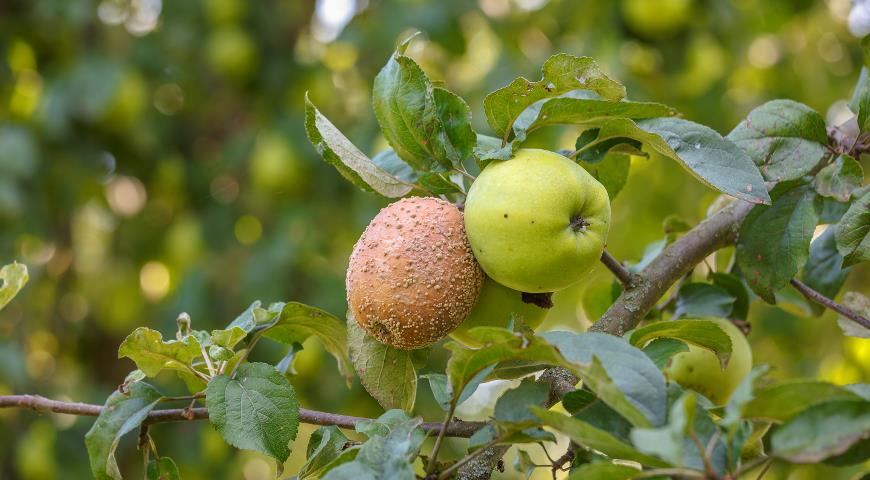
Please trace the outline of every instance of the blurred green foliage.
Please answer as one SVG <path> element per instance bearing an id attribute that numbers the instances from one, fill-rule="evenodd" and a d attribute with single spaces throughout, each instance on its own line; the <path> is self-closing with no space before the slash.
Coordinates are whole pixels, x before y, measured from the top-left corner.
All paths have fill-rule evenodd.
<path id="1" fill-rule="evenodd" d="M 360 192 L 324 164 L 303 136 L 303 92 L 358 145 L 372 155 L 384 146 L 370 107 L 371 81 L 400 38 L 415 29 L 426 33 L 409 51 L 433 79 L 442 80 L 471 103 L 475 127 L 483 132 L 482 96 L 520 74 L 537 79 L 541 63 L 555 51 L 595 57 L 613 77 L 625 83 L 631 99 L 669 103 L 689 118 L 726 133 L 755 105 L 778 96 L 798 100 L 824 113 L 834 123 L 841 120 L 861 63 L 858 43 L 845 28 L 850 0 L 624 0 L 617 2 L 553 0 L 305 0 L 197 0 L 5 0 L 0 7 L 0 262 L 18 260 L 30 266 L 31 283 L 0 315 L 0 391 L 102 403 L 133 365 L 116 357 L 117 346 L 132 328 L 143 325 L 171 333 L 178 312 L 187 311 L 200 330 L 221 327 L 255 299 L 303 301 L 340 315 L 345 311 L 344 274 L 352 244 L 385 200 Z M 809 309 L 757 307 L 754 311 L 752 341 L 757 362 L 772 364 L 780 378 L 818 376 L 839 384 L 870 380 L 870 343 L 842 337 L 831 313 L 811 319 Z M 614 221 L 609 250 L 621 259 L 639 260 L 647 244 L 663 238 L 662 221 L 671 213 L 698 222 L 715 196 L 671 162 L 636 159 L 628 184 L 613 205 Z M 82 439 L 93 419 L 0 410 L 0 478 L 73 479 L 90 477 Z M 175 456 L 185 478 L 272 478 L 275 466 L 254 454 L 232 451 L 206 424 L 199 423 L 154 428 L 161 449 Z M 376 417 L 380 409 L 357 384 L 348 392 L 332 360 L 314 340 L 296 358 L 294 383 L 305 407 Z M 580 329 L 588 319 L 579 303 L 583 286 L 561 292 L 545 325 Z M 528 146 L 571 147 L 576 131 L 550 128 L 535 133 Z M 788 470 L 775 464 L 767 478 L 837 478 L 828 468 L 808 466 Z M 142 468 L 130 440 L 118 452 L 124 472 Z M 441 416 L 430 394 L 423 391 L 416 410 L 430 421 Z M 848 288 L 866 291 L 870 274 L 863 266 L 853 273 Z M 600 297 L 609 295 L 610 280 L 602 268 L 592 286 Z M 485 396 L 465 406 L 467 418 L 486 416 Z M 285 353 L 274 344 L 261 354 L 274 363 Z M 310 428 L 304 426 L 294 451 L 303 452 Z M 301 455 L 292 455 L 286 470 L 293 473 L 301 464 Z M 443 365 L 444 353 L 434 353 L 429 366 Z M 164 392 L 184 388 L 165 379 Z M 456 440 L 448 454 L 459 455 L 462 442 Z"/>

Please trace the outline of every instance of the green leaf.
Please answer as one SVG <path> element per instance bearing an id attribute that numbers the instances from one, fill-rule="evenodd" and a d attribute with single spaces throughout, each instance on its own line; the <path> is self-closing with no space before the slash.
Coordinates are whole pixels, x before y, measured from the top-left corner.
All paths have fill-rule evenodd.
<path id="1" fill-rule="evenodd" d="M 850 199 L 852 192 L 861 187 L 864 177 L 863 170 L 860 163 L 851 157 L 844 155 L 840 155 L 836 161 L 825 167 L 816 175 L 813 182 L 816 190 L 820 195 L 833 198 L 841 202 L 846 202 Z"/>
<path id="2" fill-rule="evenodd" d="M 0 287 L 0 311 L 13 299 L 29 280 L 29 274 L 26 265 L 15 262 L 14 263 L 5 265 L 0 270 L 0 280 L 4 281 Z"/>
<path id="3" fill-rule="evenodd" d="M 161 371 L 166 369 L 191 375 L 194 368 L 190 366 L 194 360 L 201 357 L 202 349 L 198 340 L 192 335 L 188 335 L 179 340 L 164 341 L 161 333 L 146 327 L 137 327 L 121 344 L 118 351 L 118 358 L 129 358 L 135 362 L 138 368 L 150 377 L 154 377 Z"/>
<path id="4" fill-rule="evenodd" d="M 844 258 L 843 267 L 870 260 L 870 191 L 868 191 L 855 200 L 837 224 L 835 232 L 838 251 Z"/>
<path id="5" fill-rule="evenodd" d="M 488 123 L 502 140 L 507 141 L 515 121 L 525 109 L 539 100 L 556 97 L 573 90 L 590 90 L 606 100 L 616 101 L 625 97 L 625 88 L 602 73 L 596 62 L 588 57 L 577 57 L 563 53 L 550 57 L 542 67 L 542 79 L 533 83 L 521 76 L 508 85 L 487 95 L 484 101 L 484 108 Z"/>
<path id="6" fill-rule="evenodd" d="M 228 349 L 232 349 L 242 340 L 246 337 L 247 333 L 243 328 L 235 326 L 231 328 L 219 330 L 212 330 L 210 336 L 209 335 L 210 344 L 219 346 Z"/>
<path id="7" fill-rule="evenodd" d="M 684 342 L 670 338 L 658 338 L 649 342 L 642 350 L 653 362 L 660 369 L 665 367 L 670 359 L 672 357 L 678 353 L 689 351 L 688 347 Z"/>
<path id="8" fill-rule="evenodd" d="M 652 467 L 668 467 L 668 463 L 657 458 L 640 452 L 630 445 L 621 441 L 608 432 L 594 427 L 587 423 L 569 416 L 554 412 L 538 407 L 533 406 L 530 410 L 542 420 L 544 424 L 568 436 L 578 444 L 598 451 L 612 458 L 633 461 Z"/>
<path id="9" fill-rule="evenodd" d="M 770 203 L 770 198 L 765 187 L 763 178 L 750 157 L 736 145 L 708 127 L 682 119 L 672 118 L 658 118 L 638 122 L 636 126 L 651 134 L 661 137 L 661 141 L 644 141 L 652 148 L 659 153 L 677 161 L 700 181 L 727 194 L 752 203 Z"/>
<path id="10" fill-rule="evenodd" d="M 519 472 L 527 478 L 529 478 L 533 473 L 536 467 L 535 463 L 532 459 L 527 451 L 518 448 L 517 454 L 512 464 L 513 469 Z"/>
<path id="11" fill-rule="evenodd" d="M 846 452 L 853 444 L 870 437 L 870 401 L 862 400 L 841 400 L 827 402 L 815 405 L 799 413 L 773 432 L 771 439 L 772 450 L 774 455 L 794 463 L 814 464 L 826 459 Z"/>
<path id="12" fill-rule="evenodd" d="M 544 383 L 539 383 L 530 377 L 526 377 L 518 387 L 506 391 L 495 403 L 493 417 L 499 430 L 514 428 L 524 429 L 541 424 L 537 417 L 530 412 L 529 408 L 535 405 L 544 407 L 549 397 L 549 387 Z"/>
<path id="13" fill-rule="evenodd" d="M 758 389 L 754 393 L 754 398 L 743 407 L 743 417 L 781 423 L 789 420 L 800 412 L 812 406 L 822 403 L 841 400 L 861 400 L 860 396 L 844 388 L 829 383 L 813 380 L 793 380 Z"/>
<path id="14" fill-rule="evenodd" d="M 729 317 L 736 299 L 726 290 L 718 286 L 705 283 L 686 283 L 680 287 L 676 301 L 676 305 L 674 313 L 675 318 L 698 317 L 713 317 L 724 318 Z"/>
<path id="15" fill-rule="evenodd" d="M 339 459 L 347 444 L 348 439 L 338 427 L 334 426 L 322 426 L 312 433 L 307 446 L 306 457 L 307 461 L 303 466 L 298 473 L 298 479 L 303 480 L 309 478 L 319 478 L 328 471 L 336 466 L 335 462 Z"/>
<path id="16" fill-rule="evenodd" d="M 362 329 L 349 312 L 346 326 L 350 358 L 363 386 L 369 393 L 385 409 L 398 408 L 410 412 L 415 404 L 417 385 L 417 364 L 421 359 L 421 355 L 425 356 L 427 350 L 400 350 L 381 343 Z"/>
<path id="17" fill-rule="evenodd" d="M 139 427 L 159 401 L 162 395 L 149 384 L 138 382 L 130 385 L 128 394 L 123 394 L 117 391 L 111 394 L 107 400 L 103 409 L 94 424 L 85 436 L 85 442 L 89 456 L 92 473 L 97 480 L 111 479 L 118 480 L 122 478 L 114 455 L 121 437 L 127 433 Z"/>
<path id="18" fill-rule="evenodd" d="M 375 78 L 373 92 L 373 106 L 376 117 L 385 138 L 398 156 L 416 170 L 422 172 L 432 171 L 439 172 L 460 164 L 470 156 L 476 140 L 470 126 L 470 109 L 460 98 L 446 90 L 434 87 L 419 66 L 410 58 L 403 55 L 411 38 L 402 44 Z"/>
<path id="19" fill-rule="evenodd" d="M 752 369 L 749 374 L 744 377 L 732 393 L 725 407 L 725 414 L 720 421 L 720 425 L 726 428 L 729 440 L 734 438 L 741 423 L 745 407 L 755 398 L 754 385 L 759 378 L 766 374 L 770 369 L 766 366 L 757 366 Z"/>
<path id="20" fill-rule="evenodd" d="M 562 405 L 569 413 L 573 414 L 595 402 L 597 398 L 592 392 L 584 389 L 580 389 L 567 392 L 562 399 Z"/>
<path id="21" fill-rule="evenodd" d="M 736 256 L 738 266 L 746 278 L 751 289 L 768 303 L 775 303 L 774 292 L 788 284 L 808 258 L 811 238 L 818 220 L 818 198 L 808 186 L 804 185 L 781 184 L 773 189 L 774 204 L 770 206 L 755 206 L 741 224 Z"/>
<path id="22" fill-rule="evenodd" d="M 170 457 L 160 457 L 158 458 L 153 458 L 149 460 L 146 471 L 146 480 L 182 480 L 176 464 Z"/>
<path id="23" fill-rule="evenodd" d="M 712 351 L 719 358 L 723 368 L 726 366 L 731 354 L 732 344 L 729 336 L 716 322 L 700 319 L 688 319 L 684 320 L 672 320 L 655 322 L 632 331 L 628 337 L 629 343 L 637 347 L 641 347 L 654 339 L 667 338 L 679 340 Z"/>
<path id="24" fill-rule="evenodd" d="M 585 162 L 579 162 L 582 167 L 604 186 L 608 193 L 611 202 L 625 185 L 628 179 L 631 164 L 630 155 L 609 151 L 602 161 L 592 164 Z"/>
<path id="25" fill-rule="evenodd" d="M 340 372 L 345 378 L 348 388 L 352 385 L 353 377 L 353 371 L 348 354 L 347 327 L 343 322 L 333 315 L 323 310 L 297 302 L 290 302 L 283 305 L 277 318 L 265 328 L 264 337 L 289 345 L 296 343 L 302 344 L 310 335 L 316 336 L 326 350 L 336 359 Z"/>
<path id="26" fill-rule="evenodd" d="M 557 348 L 567 361 L 587 367 L 577 372 L 588 386 L 606 403 L 636 425 L 643 424 L 630 409 L 620 403 L 618 397 L 623 395 L 634 409 L 638 410 L 650 425 L 660 425 L 664 423 L 666 415 L 666 399 L 665 380 L 659 368 L 640 350 L 630 345 L 621 338 L 606 334 L 593 332 L 581 334 L 565 332 L 548 332 L 542 336 Z M 602 392 L 595 388 L 607 388 Z M 598 363 L 592 358 L 597 357 Z"/>
<path id="27" fill-rule="evenodd" d="M 704 452 L 700 452 L 692 437 L 696 436 L 704 446 L 715 440 L 709 459 L 714 471 L 720 475 L 724 473 L 727 463 L 725 444 L 719 438 L 718 428 L 709 415 L 697 402 L 697 396 L 693 393 L 684 393 L 671 407 L 668 425 L 655 429 L 636 429 L 631 432 L 632 442 L 640 451 L 660 457 L 675 465 L 700 470 L 704 469 Z"/>
<path id="28" fill-rule="evenodd" d="M 436 374 L 431 374 L 420 375 L 420 378 L 424 378 L 428 380 L 432 394 L 436 401 L 445 412 L 449 410 L 452 398 L 447 376 L 443 374 Z"/>
<path id="29" fill-rule="evenodd" d="M 748 289 L 742 279 L 732 274 L 719 272 L 710 272 L 709 277 L 715 285 L 727 291 L 731 296 L 735 298 L 729 317 L 744 320 L 747 318 L 750 302 Z"/>
<path id="30" fill-rule="evenodd" d="M 404 196 L 413 188 L 380 168 L 345 137 L 326 117 L 322 115 L 310 101 L 306 92 L 305 127 L 309 140 L 326 162 L 334 166 L 342 176 L 353 184 L 367 191 L 374 192 L 389 198 L 396 198 Z"/>
<path id="31" fill-rule="evenodd" d="M 827 132 L 824 118 L 805 104 L 781 99 L 768 102 L 754 109 L 727 137 L 748 153 L 751 158 L 760 169 L 765 179 L 777 182 L 798 179 L 810 172 L 822 159 L 826 154 Z"/>
<path id="32" fill-rule="evenodd" d="M 846 280 L 851 269 L 850 267 L 842 268 L 843 258 L 836 249 L 835 228 L 828 228 L 810 244 L 809 257 L 801 272 L 801 280 L 810 287 L 829 298 L 835 298 Z M 809 306 L 816 316 L 820 315 L 825 311 L 825 307 L 809 301 Z"/>
<path id="33" fill-rule="evenodd" d="M 573 470 L 567 480 L 627 480 L 643 475 L 643 472 L 635 468 L 623 465 L 603 462 L 598 462 L 594 463 L 587 463 Z"/>
<path id="34" fill-rule="evenodd" d="M 299 405 L 293 388 L 284 376 L 272 366 L 264 363 L 243 363 L 236 369 L 236 379 L 221 374 L 213 379 L 206 390 L 206 405 L 208 409 L 210 422 L 226 441 L 237 448 L 256 451 L 274 457 L 281 465 L 289 457 L 290 451 L 289 444 L 296 436 L 299 423 Z"/>
<path id="35" fill-rule="evenodd" d="M 614 117 L 618 118 L 641 119 L 676 116 L 678 113 L 675 109 L 659 103 L 622 101 L 617 102 L 602 100 L 595 98 L 588 98 L 588 93 L 581 91 L 571 91 L 561 96 L 537 101 L 524 110 L 516 119 L 513 125 L 513 130 L 518 141 L 523 141 L 528 133 L 544 126 L 565 124 L 580 125 L 587 125 L 594 121 Z"/>
<path id="36" fill-rule="evenodd" d="M 849 106 L 853 113 L 857 115 L 858 126 L 861 133 L 870 132 L 870 79 L 868 79 L 868 69 L 865 65 L 861 70 L 860 75 L 851 99 Z"/>
<path id="37" fill-rule="evenodd" d="M 365 422 L 360 422 L 357 426 L 357 431 L 368 436 L 368 440 L 360 447 L 355 459 L 330 470 L 322 479 L 327 480 L 343 480 L 382 479 L 411 480 L 417 479 L 411 462 L 417 456 L 426 434 L 419 426 L 423 421 L 419 418 L 410 418 L 401 410 L 389 410 L 376 420 Z"/>
<path id="38" fill-rule="evenodd" d="M 843 298 L 843 305 L 866 318 L 870 318 L 870 298 L 858 292 L 847 292 Z M 838 324 L 845 335 L 860 338 L 870 338 L 870 329 L 842 315 L 838 315 Z"/>

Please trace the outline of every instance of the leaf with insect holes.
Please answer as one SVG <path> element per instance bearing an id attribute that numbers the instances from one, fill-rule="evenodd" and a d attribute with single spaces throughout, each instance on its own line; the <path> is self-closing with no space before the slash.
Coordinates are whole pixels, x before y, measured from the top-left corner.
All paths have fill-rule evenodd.
<path id="1" fill-rule="evenodd" d="M 646 346 L 651 340 L 668 338 L 677 340 L 707 349 L 717 355 L 723 367 L 727 365 L 732 349 L 731 340 L 727 333 L 714 321 L 699 319 L 686 319 L 682 320 L 673 320 L 654 322 L 630 332 L 627 337 L 630 344 L 640 348 Z"/>
<path id="2" fill-rule="evenodd" d="M 561 124 L 576 125 L 586 125 L 593 124 L 597 120 L 615 117 L 619 118 L 640 119 L 677 116 L 678 112 L 674 109 L 662 104 L 649 102 L 615 101 L 602 100 L 592 92 L 581 90 L 574 90 L 554 98 L 539 100 L 524 110 L 516 119 L 513 125 L 513 130 L 517 141 L 523 141 L 528 133 L 542 127 Z"/>
<path id="3" fill-rule="evenodd" d="M 129 386 L 128 393 L 124 394 L 117 391 L 111 394 L 107 400 L 103 409 L 92 427 L 85 436 L 85 442 L 89 456 L 92 474 L 96 480 L 104 480 L 109 479 L 120 480 L 122 477 L 115 459 L 115 452 L 122 436 L 139 427 L 159 401 L 162 396 L 156 389 L 147 383 L 137 382 Z"/>
<path id="4" fill-rule="evenodd" d="M 0 311 L 13 299 L 29 280 L 28 270 L 25 264 L 15 263 L 4 265 L 0 271 L 0 279 L 3 283 L 0 287 Z"/>
<path id="5" fill-rule="evenodd" d="M 870 191 L 866 191 L 861 197 L 854 200 L 852 204 L 842 217 L 836 227 L 835 233 L 838 251 L 844 258 L 843 267 L 870 260 Z"/>
<path id="6" fill-rule="evenodd" d="M 397 408 L 411 412 L 416 399 L 417 381 L 417 369 L 424 363 L 429 349 L 409 350 L 399 350 L 379 342 L 365 331 L 348 312 L 348 318 L 346 326 L 350 359 L 364 388 L 385 409 Z"/>
<path id="7" fill-rule="evenodd" d="M 289 443 L 296 438 L 299 422 L 299 406 L 293 386 L 271 365 L 253 362 L 241 364 L 237 369 L 235 379 L 225 375 L 216 376 L 207 386 L 205 403 L 208 409 L 210 422 L 227 443 L 237 448 L 255 451 L 271 456 L 281 464 L 289 457 L 290 451 Z"/>
<path id="8" fill-rule="evenodd" d="M 853 445 L 870 437 L 870 400 L 837 400 L 814 405 L 799 413 L 775 430 L 771 436 L 772 455 L 794 463 L 813 464 L 844 453 Z"/>
<path id="9" fill-rule="evenodd" d="M 389 198 L 396 198 L 404 196 L 413 188 L 380 168 L 354 145 L 311 103 L 306 93 L 305 119 L 305 128 L 309 140 L 326 162 L 334 166 L 342 176 L 353 184 L 367 191 L 374 192 Z"/>
<path id="10" fill-rule="evenodd" d="M 556 97 L 573 90 L 590 90 L 606 100 L 617 101 L 625 97 L 625 87 L 605 75 L 594 60 L 588 57 L 579 57 L 562 53 L 550 57 L 542 66 L 542 80 L 532 82 L 522 77 L 516 79 L 508 85 L 489 94 L 484 100 L 484 110 L 489 124 L 500 138 L 507 141 L 515 121 L 525 109 L 541 99 Z"/>
<path id="11" fill-rule="evenodd" d="M 798 179 L 810 172 L 826 156 L 827 132 L 824 117 L 806 105 L 789 100 L 780 99 L 768 102 L 756 108 L 748 114 L 747 118 L 739 124 L 726 136 L 746 152 L 760 169 L 765 179 L 778 182 Z"/>
<path id="12" fill-rule="evenodd" d="M 297 302 L 289 302 L 285 304 L 276 304 L 271 307 L 280 311 L 277 317 L 265 327 L 264 336 L 269 339 L 283 343 L 287 345 L 300 344 L 312 335 L 316 337 L 327 351 L 336 359 L 340 372 L 344 377 L 349 389 L 352 383 L 353 371 L 348 353 L 347 343 L 347 329 L 345 324 L 335 316 L 321 309 Z"/>
<path id="13" fill-rule="evenodd" d="M 463 163 L 471 155 L 476 142 L 476 136 L 470 125 L 470 109 L 464 101 L 454 94 L 440 87 L 434 87 L 418 64 L 404 54 L 413 36 L 403 42 L 375 78 L 373 90 L 373 104 L 375 115 L 385 138 L 398 156 L 405 162 L 419 172 L 441 172 Z"/>
<path id="14" fill-rule="evenodd" d="M 852 195 L 852 192 L 861 187 L 864 179 L 863 169 L 860 164 L 853 158 L 846 155 L 840 155 L 836 161 L 825 167 L 816 175 L 813 181 L 816 190 L 820 195 L 833 198 L 841 202 L 847 202 Z"/>
<path id="15" fill-rule="evenodd" d="M 760 205 L 753 208 L 742 223 L 740 230 L 736 253 L 737 263 L 752 290 L 769 304 L 775 303 L 775 292 L 788 284 L 808 258 L 811 238 L 818 221 L 819 198 L 808 185 L 796 185 L 792 183 L 784 183 L 776 186 L 771 194 L 774 199 L 773 205 L 769 206 Z"/>

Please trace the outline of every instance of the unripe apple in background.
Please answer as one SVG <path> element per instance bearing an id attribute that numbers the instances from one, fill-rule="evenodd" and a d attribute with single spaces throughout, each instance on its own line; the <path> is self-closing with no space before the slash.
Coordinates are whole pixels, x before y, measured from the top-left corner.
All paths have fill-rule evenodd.
<path id="1" fill-rule="evenodd" d="M 557 291 L 575 283 L 591 270 L 602 254 L 610 224 L 610 205 L 606 189 L 585 170 L 570 159 L 550 151 L 535 149 L 520 149 L 511 160 L 491 162 L 480 174 L 469 189 L 465 207 L 465 227 L 475 256 L 488 276 L 505 286 L 519 291 L 536 293 Z"/>
<path id="2" fill-rule="evenodd" d="M 373 219 L 354 247 L 348 267 L 346 282 L 348 306 L 359 325 L 380 342 L 401 349 L 422 348 L 443 338 L 466 318 L 478 299 L 484 276 L 470 249 L 464 229 L 462 212 L 449 202 L 435 198 L 405 198 L 385 207 Z"/>
<path id="3" fill-rule="evenodd" d="M 528 293 L 526 295 L 528 302 L 523 300 L 523 293 L 506 287 L 496 282 L 490 278 L 486 278 L 477 303 L 468 316 L 457 328 L 450 333 L 451 338 L 469 347 L 478 348 L 483 345 L 468 334 L 470 329 L 483 326 L 496 327 L 507 327 L 512 314 L 521 319 L 528 328 L 535 329 L 541 324 L 548 313 L 549 309 L 530 302 Z"/>
<path id="4" fill-rule="evenodd" d="M 725 404 L 734 390 L 740 382 L 750 371 L 752 367 L 752 353 L 746 337 L 733 323 L 726 319 L 710 318 L 728 334 L 732 343 L 732 350 L 729 362 L 725 369 L 722 369 L 718 358 L 712 351 L 690 344 L 688 352 L 682 352 L 673 356 L 663 371 L 665 375 L 670 381 L 674 381 L 684 387 L 698 392 L 707 397 L 717 405 Z"/>

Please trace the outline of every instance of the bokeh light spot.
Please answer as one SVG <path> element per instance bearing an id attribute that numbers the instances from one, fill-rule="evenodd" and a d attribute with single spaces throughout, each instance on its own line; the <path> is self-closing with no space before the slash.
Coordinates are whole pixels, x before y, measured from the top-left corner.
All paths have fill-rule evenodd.
<path id="1" fill-rule="evenodd" d="M 145 264 L 140 271 L 140 286 L 145 296 L 151 300 L 158 300 L 164 297 L 168 293 L 171 280 L 169 270 L 162 262 L 152 261 Z"/>
<path id="2" fill-rule="evenodd" d="M 237 220 L 235 224 L 234 231 L 237 240 L 244 245 L 251 245 L 257 242 L 262 237 L 262 224 L 256 217 L 249 215 L 244 215 Z"/>
<path id="3" fill-rule="evenodd" d="M 128 217 L 136 214 L 144 207 L 147 197 L 145 188 L 141 181 L 134 177 L 124 176 L 119 175 L 110 179 L 106 185 L 105 190 L 106 198 L 112 211 L 118 215 L 124 217 Z"/>

